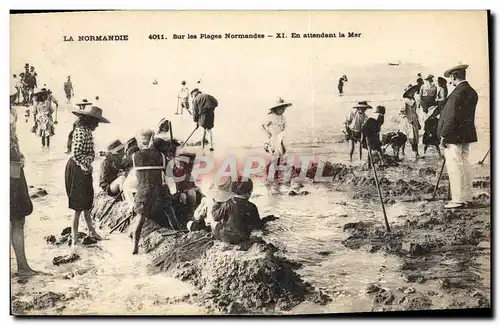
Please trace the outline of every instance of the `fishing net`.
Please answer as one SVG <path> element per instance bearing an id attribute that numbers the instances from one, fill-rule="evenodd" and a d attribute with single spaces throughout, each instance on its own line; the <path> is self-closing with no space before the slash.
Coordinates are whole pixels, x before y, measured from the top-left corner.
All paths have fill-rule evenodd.
<path id="1" fill-rule="evenodd" d="M 204 231 L 189 233 L 176 239 L 172 246 L 168 248 L 166 252 L 154 259 L 152 264 L 157 272 L 166 272 L 172 270 L 176 265 L 187 262 L 193 261 L 197 259 L 201 259 L 208 249 L 209 250 L 214 244 L 214 239 L 211 233 L 208 233 Z"/>

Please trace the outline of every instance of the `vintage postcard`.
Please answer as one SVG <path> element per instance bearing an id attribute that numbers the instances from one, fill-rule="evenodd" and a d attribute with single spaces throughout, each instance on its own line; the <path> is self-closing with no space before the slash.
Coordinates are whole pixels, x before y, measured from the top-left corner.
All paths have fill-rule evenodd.
<path id="1" fill-rule="evenodd" d="M 488 11 L 85 11 L 49 13 L 10 13 L 10 135 L 11 315 L 301 315 L 407 311 L 470 310 L 483 315 L 491 314 L 490 87 Z"/>

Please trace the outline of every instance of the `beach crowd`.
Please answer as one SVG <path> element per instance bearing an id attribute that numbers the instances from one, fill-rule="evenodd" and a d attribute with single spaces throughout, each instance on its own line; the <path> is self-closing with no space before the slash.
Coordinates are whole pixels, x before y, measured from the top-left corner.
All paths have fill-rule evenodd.
<path id="1" fill-rule="evenodd" d="M 204 155 L 206 143 L 214 151 L 212 131 L 215 125 L 215 111 L 219 104 L 215 96 L 202 92 L 200 80 L 190 91 L 185 81 L 182 81 L 175 114 L 183 114 L 185 109 L 192 117 L 194 130 L 183 143 L 174 138 L 172 124 L 167 118 L 161 118 L 155 129 L 141 129 L 125 143 L 115 138 L 107 146 L 100 170 L 99 183 L 102 192 L 118 201 L 125 201 L 129 208 L 129 216 L 136 216 L 132 253 L 137 254 L 142 229 L 147 219 L 174 230 L 183 231 L 208 231 L 215 239 L 231 244 L 239 244 L 249 240 L 251 231 L 262 227 L 268 219 L 260 217 L 258 209 L 250 200 L 253 190 L 253 180 L 246 175 L 215 177 L 205 191 L 197 187 L 192 176 L 196 154 L 185 151 L 184 146 L 200 126 L 203 130 L 200 144 Z M 350 157 L 351 162 L 357 143 L 361 160 L 363 149 L 375 152 L 383 166 L 385 149 L 391 146 L 397 158 L 408 140 L 416 159 L 420 157 L 419 144 L 421 137 L 425 155 L 428 147 L 435 147 L 440 158 L 443 150 L 450 181 L 452 198 L 444 208 L 465 208 L 471 200 L 471 182 L 468 159 L 469 145 L 477 140 L 474 121 L 478 95 L 466 80 L 467 65 L 458 65 L 444 72 L 444 77 L 438 77 L 436 86 L 433 74 L 423 79 L 419 73 L 416 85 L 408 85 L 402 95 L 404 102 L 399 114 L 400 125 L 397 132 L 381 133 L 386 111 L 384 106 L 376 106 L 374 114 L 366 114 L 373 107 L 366 101 L 358 101 L 345 119 L 345 135 L 351 146 Z M 56 132 L 58 102 L 48 88 L 37 88 L 35 68 L 27 64 L 19 79 L 15 74 L 10 99 L 11 110 L 10 131 L 10 191 L 11 237 L 17 260 L 18 274 L 27 275 L 37 273 L 28 266 L 24 250 L 24 218 L 32 213 L 33 208 L 24 174 L 24 157 L 20 150 L 16 130 L 17 117 L 16 105 L 30 106 L 27 115 L 33 123 L 32 131 L 40 138 L 43 147 L 50 147 L 50 139 Z M 64 174 L 68 206 L 74 212 L 72 226 L 72 246 L 78 246 L 79 217 L 83 214 L 90 236 L 98 240 L 102 239 L 94 227 L 90 212 L 94 206 L 93 169 L 96 152 L 93 133 L 100 124 L 111 122 L 103 116 L 103 109 L 84 98 L 72 112 L 77 118 L 68 137 L 67 146 L 68 159 Z M 267 137 L 263 148 L 271 157 L 271 162 L 279 164 L 288 151 L 284 135 L 287 123 L 284 114 L 292 104 L 279 97 L 269 108 L 268 120 L 261 126 Z M 69 75 L 63 86 L 68 104 L 74 95 L 74 89 Z M 348 77 L 344 76 L 338 81 L 340 94 Z M 455 87 L 448 93 L 447 83 Z"/>

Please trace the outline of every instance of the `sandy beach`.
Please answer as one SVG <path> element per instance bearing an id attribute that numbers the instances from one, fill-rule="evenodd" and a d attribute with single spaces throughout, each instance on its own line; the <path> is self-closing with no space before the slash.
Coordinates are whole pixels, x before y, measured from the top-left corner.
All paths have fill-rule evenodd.
<path id="1" fill-rule="evenodd" d="M 164 275 L 148 275 L 145 268 L 150 261 L 147 255 L 131 256 L 131 240 L 123 234 L 113 233 L 97 246 L 82 251 L 80 261 L 55 267 L 51 261 L 56 256 L 69 254 L 70 246 L 55 247 L 44 242 L 44 236 L 59 234 L 63 228 L 70 225 L 71 215 L 66 206 L 62 170 L 67 158 L 63 153 L 66 129 L 73 117 L 63 110 L 70 107 L 63 106 L 53 147 L 48 151 L 42 150 L 25 122 L 19 121 L 20 143 L 28 158 L 27 177 L 30 186 L 46 189 L 49 195 L 33 199 L 36 211 L 27 220 L 27 253 L 33 267 L 52 273 L 51 277 L 35 277 L 25 282 L 12 278 L 13 302 L 21 314 L 105 314 L 111 309 L 126 314 L 194 314 L 217 313 L 214 309 L 209 311 L 185 299 L 196 290 L 189 284 Z M 392 290 L 409 285 L 400 268 L 404 261 L 400 256 L 378 251 L 372 252 L 361 249 L 351 249 L 342 244 L 349 235 L 343 231 L 346 224 L 371 221 L 382 226 L 383 221 L 376 193 L 356 199 L 352 198 L 360 189 L 341 184 L 305 184 L 308 196 L 290 196 L 291 186 L 270 189 L 258 180 L 252 199 L 259 208 L 261 215 L 273 214 L 281 217 L 271 225 L 263 238 L 283 250 L 285 256 L 304 265 L 299 271 L 301 276 L 333 297 L 331 302 L 322 306 L 307 302 L 296 306 L 290 313 L 312 313 L 369 311 L 374 308 L 371 297 L 364 291 L 374 282 Z M 395 180 L 412 178 L 434 184 L 437 172 L 422 177 L 417 170 L 428 168 L 438 170 L 440 163 L 435 152 L 430 151 L 425 158 L 417 161 L 405 157 L 402 166 L 381 170 L 379 177 Z M 347 157 L 348 146 L 337 132 L 327 142 L 314 145 L 297 143 L 292 145 L 291 154 L 318 154 L 327 156 L 331 162 L 349 165 Z M 404 222 L 405 218 L 442 209 L 444 196 L 431 205 L 421 201 L 403 202 L 397 199 L 386 205 L 387 213 L 393 227 Z M 432 299 L 432 308 L 452 308 L 452 295 L 441 289 L 438 278 L 421 283 L 411 283 L 411 287 L 423 292 L 436 292 Z M 485 292 L 489 292 L 489 247 L 476 259 L 478 280 Z M 68 300 L 62 304 L 57 302 L 22 308 L 21 302 L 48 292 L 63 293 Z M 263 153 L 257 142 L 254 147 L 230 148 L 214 151 L 213 156 L 221 158 L 229 154 L 241 157 Z M 188 116 L 173 116 L 174 134 L 188 134 L 192 130 L 175 126 L 185 122 Z M 484 140 L 473 147 L 471 162 L 481 159 L 487 145 Z M 485 165 L 474 167 L 475 180 L 490 176 L 488 158 Z M 489 193 L 489 188 L 476 188 L 474 194 Z M 201 152 L 199 147 L 186 146 L 186 150 Z M 365 161 L 355 162 L 352 168 L 361 168 Z M 361 175 L 369 177 L 371 173 L 365 166 Z M 93 179 L 98 180 L 99 171 L 96 167 Z M 487 139 L 487 134 L 480 133 L 481 139 Z M 445 270 L 445 276 L 454 277 Z M 100 157 L 94 164 L 99 167 Z M 10 260 L 15 268 L 15 259 Z M 489 130 L 481 127 L 480 132 Z M 106 142 L 98 138 L 98 143 Z M 484 221 L 489 224 L 489 216 Z"/>

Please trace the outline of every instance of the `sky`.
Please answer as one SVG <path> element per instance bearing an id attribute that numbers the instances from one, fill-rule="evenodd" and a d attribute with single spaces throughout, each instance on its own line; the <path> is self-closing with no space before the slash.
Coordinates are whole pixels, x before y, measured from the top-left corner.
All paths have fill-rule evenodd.
<path id="1" fill-rule="evenodd" d="M 484 65 L 488 70 L 488 45 L 486 11 L 480 11 L 375 11 L 337 12 L 333 11 L 233 12 L 226 11 L 214 12 L 181 11 L 173 12 L 144 12 L 59 13 L 49 14 L 11 15 L 11 64 L 13 70 L 27 62 L 36 61 L 40 69 L 50 69 L 52 74 L 67 73 L 73 70 L 91 73 L 97 66 L 119 78 L 132 70 L 140 75 L 147 74 L 140 65 L 160 64 L 167 70 L 172 70 L 179 65 L 187 66 L 186 71 L 204 69 L 207 73 L 218 73 L 230 60 L 245 68 L 256 64 L 274 66 L 293 66 L 298 69 L 307 69 L 311 57 L 330 63 L 360 65 L 369 63 L 394 61 L 411 62 L 425 62 L 430 65 L 438 65 L 463 62 L 473 65 Z M 314 39 L 218 40 L 171 40 L 172 34 L 222 34 L 227 32 L 274 34 L 278 32 L 293 33 L 321 33 L 356 32 L 362 35 L 358 38 Z M 64 35 L 105 35 L 110 34 L 129 34 L 129 42 L 91 43 L 62 41 Z M 170 38 L 164 41 L 147 39 L 150 33 L 162 34 Z"/>

